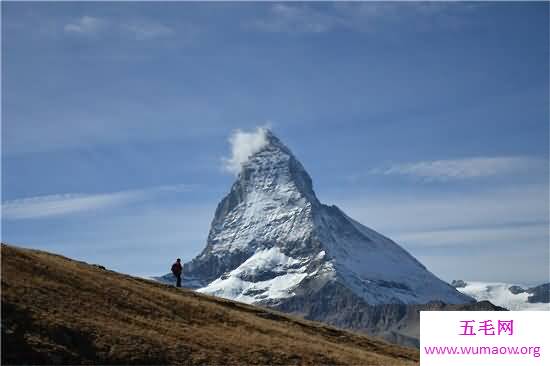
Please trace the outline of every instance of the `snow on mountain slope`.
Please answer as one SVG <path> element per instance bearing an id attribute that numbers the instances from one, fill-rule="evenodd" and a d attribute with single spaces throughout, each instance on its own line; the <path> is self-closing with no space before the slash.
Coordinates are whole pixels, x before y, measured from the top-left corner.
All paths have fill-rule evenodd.
<path id="1" fill-rule="evenodd" d="M 296 259 L 287 256 L 277 247 L 258 251 L 237 268 L 229 273 L 220 277 L 205 287 L 197 290 L 200 292 L 248 303 L 260 302 L 266 299 L 280 299 L 294 295 L 293 290 L 304 278 L 318 275 L 318 272 L 307 273 L 307 264 L 308 258 Z M 330 267 L 326 271 L 330 273 Z"/>
<path id="2" fill-rule="evenodd" d="M 338 207 L 322 205 L 315 195 L 310 177 L 302 165 L 285 145 L 266 129 L 257 131 L 261 136 L 253 141 L 261 141 L 252 152 L 249 148 L 247 159 L 239 158 L 241 170 L 230 191 L 217 207 L 205 248 L 201 254 L 184 266 L 184 285 L 202 292 L 245 302 L 276 306 L 295 296 L 341 288 L 349 290 L 357 301 L 368 304 L 386 304 L 397 303 L 414 304 L 441 301 L 447 303 L 467 303 L 474 300 L 439 279 L 396 243 L 348 217 Z"/>
<path id="3" fill-rule="evenodd" d="M 348 287 L 372 304 L 389 303 L 426 303 L 437 300 L 449 303 L 461 303 L 466 302 L 464 298 L 451 291 L 449 285 L 438 279 L 411 255 L 390 239 L 359 223 L 350 218 L 335 206 L 329 207 L 323 205 L 322 216 L 317 225 L 320 239 L 332 255 L 334 265 Z"/>
<path id="4" fill-rule="evenodd" d="M 456 288 L 461 292 L 476 299 L 478 301 L 487 300 L 496 305 L 504 307 L 510 310 L 541 310 L 550 311 L 550 303 L 530 303 L 528 300 L 531 295 L 528 291 L 520 292 L 513 289 L 527 289 L 527 287 L 522 285 L 502 283 L 485 282 L 467 281 L 465 287 Z"/>

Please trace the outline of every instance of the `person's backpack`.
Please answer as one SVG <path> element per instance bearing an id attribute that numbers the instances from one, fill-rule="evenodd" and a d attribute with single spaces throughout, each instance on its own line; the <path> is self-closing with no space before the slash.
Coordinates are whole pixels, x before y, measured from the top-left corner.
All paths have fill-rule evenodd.
<path id="1" fill-rule="evenodd" d="M 181 266 L 177 266 L 179 265 L 176 263 L 174 263 L 171 268 L 172 273 L 175 275 L 177 275 L 181 273 Z"/>

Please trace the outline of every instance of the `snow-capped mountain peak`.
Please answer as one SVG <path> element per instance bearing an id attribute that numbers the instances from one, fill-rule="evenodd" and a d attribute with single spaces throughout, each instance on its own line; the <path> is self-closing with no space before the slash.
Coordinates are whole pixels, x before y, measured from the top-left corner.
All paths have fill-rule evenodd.
<path id="1" fill-rule="evenodd" d="M 288 148 L 269 130 L 265 130 L 265 138 L 266 142 L 264 146 L 242 163 L 242 167 L 237 180 L 231 190 L 238 189 L 241 197 L 246 198 L 247 194 L 261 193 L 280 196 L 282 198 L 293 198 L 297 199 L 302 198 L 317 204 L 319 203 L 312 188 L 312 180 L 301 164 L 294 156 Z"/>
<path id="2" fill-rule="evenodd" d="M 336 288 L 342 288 L 360 301 L 370 304 L 403 303 L 427 303 L 431 301 L 442 301 L 448 303 L 464 303 L 473 300 L 436 277 L 413 257 L 393 241 L 353 220 L 336 207 L 321 204 L 315 194 L 310 176 L 288 148 L 270 130 L 265 130 L 258 148 L 244 161 L 240 162 L 240 172 L 230 191 L 217 207 L 205 249 L 199 256 L 185 266 L 186 286 L 199 287 L 198 291 L 247 302 L 278 306 L 288 300 L 311 292 L 332 291 Z"/>
<path id="3" fill-rule="evenodd" d="M 270 131 L 266 131 L 267 144 L 242 164 L 241 170 L 229 193 L 218 205 L 208 239 L 209 248 L 202 255 L 213 254 L 225 256 L 227 252 L 249 251 L 271 246 L 276 242 L 300 241 L 311 228 L 311 214 L 313 207 L 321 205 L 313 192 L 311 179 L 301 164 L 293 155 Z"/>

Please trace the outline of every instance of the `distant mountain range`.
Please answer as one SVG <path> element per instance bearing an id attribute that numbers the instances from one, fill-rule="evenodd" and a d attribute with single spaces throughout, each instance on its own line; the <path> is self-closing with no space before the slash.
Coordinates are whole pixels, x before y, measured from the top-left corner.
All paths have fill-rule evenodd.
<path id="1" fill-rule="evenodd" d="M 489 282 L 455 280 L 452 283 L 459 291 L 480 301 L 489 301 L 494 304 L 512 310 L 545 310 L 550 311 L 550 282 L 537 286 L 530 287 L 516 284 Z"/>

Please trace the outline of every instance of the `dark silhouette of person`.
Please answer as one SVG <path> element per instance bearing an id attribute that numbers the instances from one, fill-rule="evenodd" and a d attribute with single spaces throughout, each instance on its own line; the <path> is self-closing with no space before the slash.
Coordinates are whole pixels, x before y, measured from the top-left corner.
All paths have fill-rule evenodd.
<path id="1" fill-rule="evenodd" d="M 181 263 L 181 259 L 179 258 L 177 258 L 176 262 L 172 265 L 171 270 L 173 274 L 176 278 L 176 287 L 181 287 L 181 276 L 183 267 Z"/>

